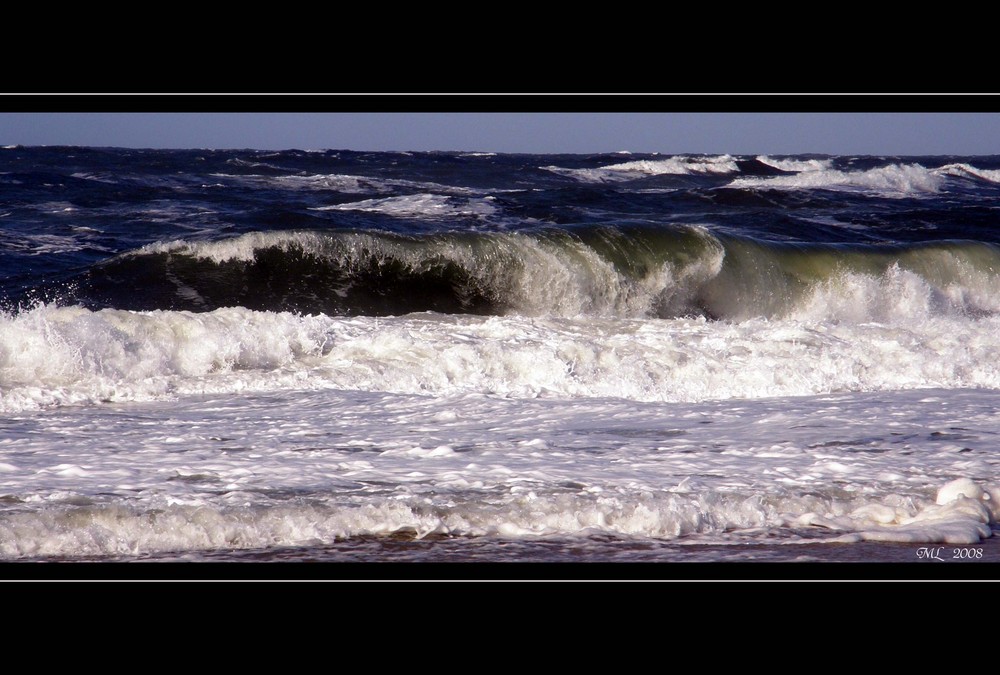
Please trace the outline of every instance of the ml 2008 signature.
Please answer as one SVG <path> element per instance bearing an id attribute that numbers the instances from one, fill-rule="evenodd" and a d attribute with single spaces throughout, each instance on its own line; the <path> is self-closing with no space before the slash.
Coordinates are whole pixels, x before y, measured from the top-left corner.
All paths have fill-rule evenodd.
<path id="1" fill-rule="evenodd" d="M 935 547 L 921 547 L 916 550 L 916 558 L 942 561 L 952 559 L 981 559 L 983 556 L 983 549 L 966 547 L 957 548 Z"/>

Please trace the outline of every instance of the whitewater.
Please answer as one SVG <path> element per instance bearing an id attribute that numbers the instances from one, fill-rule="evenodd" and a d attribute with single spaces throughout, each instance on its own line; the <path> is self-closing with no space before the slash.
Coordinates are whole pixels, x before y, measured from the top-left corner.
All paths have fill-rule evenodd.
<path id="1" fill-rule="evenodd" d="M 884 559 L 926 564 L 926 546 L 945 546 L 964 565 L 995 558 L 1000 518 L 1000 234 L 994 216 L 1000 195 L 1000 159 L 992 157 L 666 156 L 312 152 L 172 151 L 12 147 L 0 151 L 0 538 L 0 560 L 75 560 L 568 561 Z"/>

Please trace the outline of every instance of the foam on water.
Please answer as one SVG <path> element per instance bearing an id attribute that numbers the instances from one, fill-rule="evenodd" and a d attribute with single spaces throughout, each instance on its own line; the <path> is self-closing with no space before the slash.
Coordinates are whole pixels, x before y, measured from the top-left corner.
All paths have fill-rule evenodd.
<path id="1" fill-rule="evenodd" d="M 25 234 L 7 231 L 0 232 L 0 244 L 5 250 L 33 256 L 70 253 L 87 249 L 110 252 L 109 248 L 94 243 L 88 240 L 87 236 L 92 230 L 88 232 L 87 228 L 75 228 L 81 236 L 73 236 L 50 234 Z"/>
<path id="2" fill-rule="evenodd" d="M 1000 170 L 993 170 L 979 169 L 971 165 L 963 163 L 957 164 L 950 164 L 934 170 L 940 174 L 965 178 L 973 178 L 993 183 L 1000 183 Z"/>
<path id="3" fill-rule="evenodd" d="M 841 273 L 814 285 L 782 315 L 786 318 L 819 321 L 844 321 L 861 323 L 875 321 L 884 323 L 909 322 L 941 316 L 971 316 L 1000 313 L 1000 299 L 996 296 L 997 279 L 995 274 L 966 266 L 963 261 L 951 259 L 954 270 L 937 268 L 943 279 L 933 280 L 895 264 L 888 268 L 884 274 Z"/>
<path id="4" fill-rule="evenodd" d="M 252 186 L 269 187 L 274 185 L 293 190 L 330 190 L 347 194 L 384 193 L 393 190 L 385 179 L 346 174 L 321 174 L 272 176 L 249 174 L 240 175 L 224 173 L 210 173 L 210 177 L 221 179 L 228 184 L 247 184 Z"/>
<path id="5" fill-rule="evenodd" d="M 486 393 L 522 398 L 553 396 L 563 398 L 615 397 L 639 401 L 685 401 L 803 395 L 842 391 L 876 391 L 930 387 L 1000 387 L 1000 365 L 993 356 L 1000 319 L 933 316 L 895 323 L 756 319 L 734 324 L 693 318 L 656 321 L 511 317 L 481 317 L 423 314 L 387 318 L 307 316 L 229 308 L 202 313 L 160 311 L 140 312 L 43 306 L 0 320 L 0 410 L 8 412 L 54 405 L 169 398 L 180 394 L 326 387 L 362 391 L 444 395 Z"/>
<path id="6" fill-rule="evenodd" d="M 12 420 L 0 448 L 0 557 L 135 555 L 158 552 L 318 545 L 358 535 L 462 536 L 519 538 L 608 536 L 703 543 L 809 543 L 863 541 L 974 543 L 989 536 L 1000 515 L 1000 484 L 996 484 L 996 393 L 860 395 L 666 406 L 599 399 L 584 401 L 520 401 L 477 395 L 442 397 L 354 394 L 330 391 L 281 398 L 243 395 L 90 411 L 61 410 Z"/>
<path id="7" fill-rule="evenodd" d="M 933 503 L 920 502 L 917 508 L 899 506 L 895 504 L 866 503 L 848 512 L 825 515 L 809 512 L 796 517 L 795 524 L 819 526 L 851 533 L 841 541 L 856 540 L 913 543 L 974 544 L 992 535 L 992 524 L 1000 520 L 1000 485 L 992 485 L 986 489 L 968 478 L 959 478 L 941 487 Z"/>
<path id="8" fill-rule="evenodd" d="M 294 386 L 281 367 L 300 362 L 294 379 L 304 376 L 305 356 L 322 353 L 323 345 L 312 340 L 325 338 L 311 328 L 313 318 L 250 312 L 240 309 L 220 310 L 209 315 L 165 312 L 137 313 L 115 311 L 91 312 L 82 308 L 42 306 L 17 316 L 0 318 L 0 410 L 6 412 L 55 405 L 124 400 L 147 400 L 172 396 L 177 391 L 199 389 L 202 376 L 239 371 L 259 371 L 249 382 L 238 376 L 226 382 L 205 383 L 209 390 L 241 391 L 244 387 L 266 388 Z"/>
<path id="9" fill-rule="evenodd" d="M 670 175 L 725 174 L 737 172 L 738 166 L 735 159 L 728 154 L 718 156 L 676 156 L 665 159 L 647 160 L 637 160 L 594 168 L 573 169 L 554 166 L 547 166 L 541 168 L 563 175 L 569 176 L 585 182 L 600 182 L 632 180 L 641 176 Z"/>
<path id="10" fill-rule="evenodd" d="M 832 159 L 810 159 L 806 160 L 787 158 L 778 158 L 765 155 L 756 156 L 757 160 L 762 163 L 784 171 L 797 172 L 808 172 L 829 170 L 832 164 Z"/>
<path id="11" fill-rule="evenodd" d="M 393 189 L 385 180 L 354 175 L 338 174 L 316 174 L 303 176 L 295 175 L 272 177 L 258 177 L 261 182 L 272 182 L 287 188 L 296 189 L 331 190 L 342 193 L 358 194 L 388 192 Z"/>
<path id="12" fill-rule="evenodd" d="M 734 179 L 727 187 L 738 188 L 797 189 L 820 189 L 869 191 L 888 196 L 907 196 L 938 193 L 942 187 L 943 179 L 942 175 L 936 171 L 917 164 L 894 164 L 862 171 L 845 171 L 833 169 L 818 169 L 785 176 L 763 177 L 742 177 Z"/>
<path id="13" fill-rule="evenodd" d="M 433 218 L 431 219 L 460 216 L 472 216 L 483 217 L 491 215 L 497 211 L 493 197 L 486 197 L 479 199 L 460 199 L 443 195 L 422 193 L 418 194 L 366 200 L 311 209 L 321 211 L 363 211 L 379 213 L 399 217 Z"/>
<path id="14" fill-rule="evenodd" d="M 453 552 L 468 542 L 508 560 L 530 545 L 557 557 L 587 558 L 597 541 L 625 561 L 699 544 L 740 550 L 870 541 L 973 546 L 1000 531 L 1000 248 L 990 227 L 1000 176 L 996 157 L 929 160 L 925 158 L 615 154 L 572 157 L 481 153 L 269 153 L 38 148 L 18 150 L 0 178 L 9 189 L 0 242 L 8 272 L 0 324 L 0 560 L 169 554 L 242 558 L 231 550 L 307 546 L 306 555 L 401 543 L 421 556 L 442 555 L 427 537 Z"/>
<path id="15" fill-rule="evenodd" d="M 925 543 L 974 544 L 990 536 L 990 515 L 984 502 L 969 499 L 944 507 L 927 506 L 912 514 L 898 507 L 867 503 L 838 516 L 796 512 L 818 505 L 802 498 L 778 499 L 725 494 L 604 496 L 541 496 L 528 492 L 508 500 L 457 500 L 450 494 L 447 502 L 425 497 L 376 502 L 358 507 L 290 504 L 273 508 L 176 504 L 139 512 L 126 505 L 66 507 L 0 515 L 0 558 L 137 555 L 175 551 L 315 546 L 350 537 L 407 533 L 417 538 L 438 535 L 509 538 L 606 535 L 667 540 L 696 536 L 697 543 L 720 543 L 737 538 L 741 531 L 813 526 L 826 528 L 837 533 L 798 541 L 809 543 L 861 540 Z M 827 506 L 838 512 L 852 507 L 834 503 Z"/>
<path id="16" fill-rule="evenodd" d="M 178 240 L 152 243 L 125 255 L 132 256 L 139 256 L 151 254 L 180 254 L 211 261 L 217 264 L 229 261 L 239 261 L 248 262 L 254 260 L 257 251 L 266 248 L 275 248 L 286 252 L 296 248 L 309 251 L 323 251 L 327 240 L 321 233 L 304 231 L 287 232 L 281 231 L 265 231 L 248 233 L 237 237 L 204 241 Z"/>
<path id="17" fill-rule="evenodd" d="M 351 174 L 288 174 L 272 176 L 251 174 L 239 175 L 220 173 L 208 174 L 231 182 L 264 187 L 279 187 L 283 189 L 329 191 L 347 194 L 385 194 L 400 190 L 418 190 L 426 193 L 450 195 L 468 195 L 474 192 L 471 188 L 444 184 L 430 181 L 421 181 L 375 176 L 367 176 Z"/>

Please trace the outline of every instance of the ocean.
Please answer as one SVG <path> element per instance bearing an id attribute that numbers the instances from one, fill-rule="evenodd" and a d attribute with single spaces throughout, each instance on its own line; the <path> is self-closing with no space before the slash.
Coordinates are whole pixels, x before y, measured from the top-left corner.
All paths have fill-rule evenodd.
<path id="1" fill-rule="evenodd" d="M 630 154 L 552 155 L 434 152 L 179 150 L 10 146 L 0 156 L 0 561 L 346 562 L 704 562 L 883 561 L 964 565 L 1000 560 L 1000 199 L 1000 157 L 759 156 Z"/>

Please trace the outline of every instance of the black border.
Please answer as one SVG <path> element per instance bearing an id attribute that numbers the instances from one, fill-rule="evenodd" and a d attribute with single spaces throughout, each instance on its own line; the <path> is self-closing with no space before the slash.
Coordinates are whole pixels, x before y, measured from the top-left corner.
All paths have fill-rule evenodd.
<path id="1" fill-rule="evenodd" d="M 226 587 L 228 582 L 258 586 L 349 588 L 371 590 L 373 584 L 383 590 L 409 588 L 440 593 L 442 585 L 459 592 L 470 583 L 500 595 L 512 588 L 510 582 L 523 589 L 580 587 L 628 589 L 629 595 L 677 588 L 704 589 L 706 583 L 724 589 L 736 581 L 755 589 L 778 582 L 780 587 L 795 589 L 799 583 L 844 589 L 842 582 L 903 582 L 903 586 L 931 581 L 986 582 L 999 578 L 997 563 L 941 564 L 929 563 L 467 563 L 181 563 L 159 562 L 99 563 L 80 562 L 0 562 L 0 583 L 0 588 L 38 589 L 38 582 L 53 589 L 71 586 L 89 590 L 112 584 L 120 588 L 137 583 L 144 589 L 175 586 L 175 581 L 201 588 L 206 584 Z M 821 94 L 712 92 L 674 93 L 517 93 L 470 94 L 396 91 L 387 93 L 162 93 L 158 94 L 90 93 L 74 94 L 68 87 L 65 93 L 0 93 L 0 104 L 5 112 L 539 112 L 1000 112 L 1000 95 L 965 93 L 831 93 Z M 977 585 L 976 593 L 984 588 L 1000 590 L 999 584 Z"/>
<path id="2" fill-rule="evenodd" d="M 847 582 L 892 580 L 906 582 L 961 581 L 989 581 L 982 573 L 988 570 L 996 574 L 1000 569 L 1000 561 L 945 563 L 915 560 L 911 563 L 877 562 L 640 562 L 463 562 L 446 563 L 424 562 L 174 562 L 138 561 L 104 562 L 0 562 L 0 580 L 29 582 L 46 581 L 145 582 L 165 580 L 263 582 L 497 582 L 506 581 L 529 582 L 706 582 L 726 580 L 749 582 Z"/>
<path id="3" fill-rule="evenodd" d="M 387 112 L 410 113 L 671 113 L 958 113 L 963 112 L 1000 113 L 1000 94 L 984 93 L 725 93 L 692 92 L 598 93 L 542 93 L 368 92 L 352 93 L 158 93 L 0 93 L 0 103 L 4 112 L 131 113 L 296 113 L 315 112 L 374 113 Z"/>

